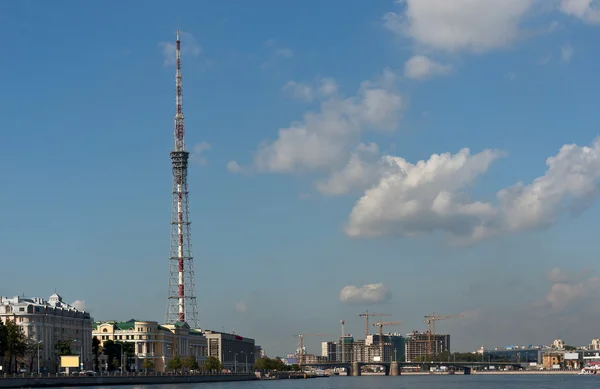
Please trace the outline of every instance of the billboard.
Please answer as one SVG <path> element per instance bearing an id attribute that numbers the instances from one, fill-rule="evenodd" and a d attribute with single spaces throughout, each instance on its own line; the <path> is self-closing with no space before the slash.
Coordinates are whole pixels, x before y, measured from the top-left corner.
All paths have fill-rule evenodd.
<path id="1" fill-rule="evenodd" d="M 79 366 L 79 356 L 61 356 L 61 358 L 60 367 L 65 368 L 78 368 Z"/>
<path id="2" fill-rule="evenodd" d="M 565 353 L 564 355 L 564 359 L 567 360 L 578 360 L 579 358 L 579 353 Z"/>

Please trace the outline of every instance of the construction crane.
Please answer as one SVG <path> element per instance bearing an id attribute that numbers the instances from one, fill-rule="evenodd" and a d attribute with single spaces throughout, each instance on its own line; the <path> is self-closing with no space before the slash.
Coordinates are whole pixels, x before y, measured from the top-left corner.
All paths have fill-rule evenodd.
<path id="1" fill-rule="evenodd" d="M 375 317 L 392 316 L 391 314 L 381 313 L 369 313 L 368 310 L 363 313 L 359 314 L 359 317 L 365 317 L 366 323 L 366 329 L 365 340 L 369 333 L 369 317 Z"/>
<path id="2" fill-rule="evenodd" d="M 300 341 L 300 352 L 299 359 L 298 363 L 301 367 L 304 361 L 304 347 L 303 340 L 305 336 L 334 336 L 330 334 L 300 334 L 296 335 L 293 335 L 299 337 Z"/>
<path id="3" fill-rule="evenodd" d="M 435 335 L 435 322 L 437 321 L 444 320 L 457 317 L 462 317 L 464 314 L 442 315 L 436 316 L 434 312 L 432 315 L 426 315 L 424 322 L 427 323 L 427 350 L 426 348 L 427 359 L 429 362 L 431 355 L 431 334 L 434 333 Z"/>
<path id="4" fill-rule="evenodd" d="M 379 327 L 379 337 L 380 353 L 381 361 L 384 362 L 384 353 L 383 332 L 383 327 L 386 326 L 397 326 L 401 325 L 401 321 L 387 322 L 383 322 L 379 321 L 381 322 L 373 323 L 373 326 L 375 326 Z"/>

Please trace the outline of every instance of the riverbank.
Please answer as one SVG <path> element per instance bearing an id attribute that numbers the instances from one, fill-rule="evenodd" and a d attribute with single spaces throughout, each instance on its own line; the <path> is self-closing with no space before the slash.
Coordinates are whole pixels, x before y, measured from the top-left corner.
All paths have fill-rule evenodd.
<path id="1" fill-rule="evenodd" d="M 220 382 L 259 380 L 254 374 L 244 375 L 233 375 L 226 374 L 222 375 L 151 375 L 145 376 L 141 375 L 137 376 L 96 376 L 74 377 L 28 377 L 0 378 L 0 389 L 20 388 L 72 387 L 75 386 L 107 386 L 130 385 L 170 384 L 187 383 Z"/>

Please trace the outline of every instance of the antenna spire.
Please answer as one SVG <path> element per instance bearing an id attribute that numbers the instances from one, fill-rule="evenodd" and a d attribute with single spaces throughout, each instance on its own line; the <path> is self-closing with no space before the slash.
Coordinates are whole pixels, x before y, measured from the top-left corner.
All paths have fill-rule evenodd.
<path id="1" fill-rule="evenodd" d="M 176 111 L 174 128 L 175 146 L 175 151 L 185 151 L 184 136 L 184 117 L 182 109 L 182 77 L 181 70 L 180 35 L 179 30 L 177 30 L 176 37 Z"/>

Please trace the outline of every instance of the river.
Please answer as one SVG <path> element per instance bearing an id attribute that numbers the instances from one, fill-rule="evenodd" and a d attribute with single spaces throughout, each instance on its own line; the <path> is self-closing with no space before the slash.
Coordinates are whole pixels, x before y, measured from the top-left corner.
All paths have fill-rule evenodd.
<path id="1" fill-rule="evenodd" d="M 399 376 L 395 377 L 385 376 L 339 377 L 322 378 L 303 380 L 285 380 L 217 383 L 154 385 L 82 387 L 81 389 L 310 389 L 442 389 L 504 389 L 508 388 L 529 389 L 593 389 L 600 387 L 600 375 L 579 376 L 575 375 L 474 375 L 467 376 L 459 375 L 432 375 L 430 376 Z"/>

